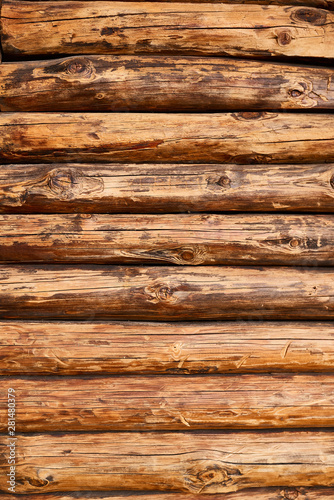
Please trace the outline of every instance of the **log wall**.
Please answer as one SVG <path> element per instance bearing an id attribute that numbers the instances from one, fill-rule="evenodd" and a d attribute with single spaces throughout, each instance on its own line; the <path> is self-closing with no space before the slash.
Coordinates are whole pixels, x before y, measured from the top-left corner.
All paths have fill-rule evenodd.
<path id="1" fill-rule="evenodd" d="M 333 411 L 334 331 L 334 235 L 334 23 L 334 0 L 151 1 L 51 0 L 41 1 L 3 0 L 0 12 L 2 61 L 0 68 L 0 496 L 4 500 L 144 500 L 328 500 L 334 497 Z M 14 491 L 11 483 L 9 459 L 15 454 Z"/>

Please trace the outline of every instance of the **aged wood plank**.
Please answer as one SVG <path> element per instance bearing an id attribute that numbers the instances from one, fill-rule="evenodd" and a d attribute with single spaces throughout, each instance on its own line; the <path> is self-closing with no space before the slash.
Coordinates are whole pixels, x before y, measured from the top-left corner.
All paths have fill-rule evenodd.
<path id="1" fill-rule="evenodd" d="M 204 494 L 190 493 L 185 497 L 184 493 L 165 493 L 161 492 L 157 493 L 145 492 L 96 492 L 92 492 L 59 493 L 52 493 L 24 495 L 20 495 L 20 500 L 124 500 L 125 497 L 128 500 L 213 500 L 213 496 Z M 253 488 L 230 493 L 216 494 L 214 500 L 312 500 L 331 500 L 334 495 L 334 488 L 308 487 L 283 487 L 273 488 Z M 14 500 L 12 495 L 2 494 L 2 500 Z"/>
<path id="2" fill-rule="evenodd" d="M 197 212 L 214 211 L 265 211 L 334 212 L 334 164 L 302 165 L 171 165 L 155 164 L 149 165 L 111 164 L 19 165 L 1 165 L 0 176 L 0 213 L 69 213 L 73 212 L 90 213 L 148 213 L 193 211 Z"/>
<path id="3" fill-rule="evenodd" d="M 15 432 L 23 432 L 92 431 L 202 430 L 217 429 L 246 429 L 334 427 L 334 381 L 331 375 L 314 374 L 308 375 L 299 374 L 259 375 L 246 374 L 228 376 L 156 376 L 100 377 L 96 378 L 64 377 L 42 379 L 0 378 L 0 431 L 5 434 L 8 428 L 7 397 L 8 385 L 15 390 L 16 407 Z"/>
<path id="4" fill-rule="evenodd" d="M 40 493 L 56 491 L 69 491 L 93 489 L 99 491 L 116 489 L 131 490 L 170 490 L 197 493 L 224 493 L 254 487 L 280 486 L 297 488 L 305 485 L 305 477 L 309 486 L 331 486 L 334 480 L 333 432 L 296 432 L 267 432 L 183 433 L 179 432 L 157 433 L 88 433 L 52 435 L 39 434 L 30 436 L 18 435 L 16 442 L 17 463 L 16 468 L 16 493 Z M 7 458 L 9 437 L 1 436 L 2 465 Z M 0 479 L 0 487 L 7 492 L 7 477 L 4 473 Z"/>
<path id="5" fill-rule="evenodd" d="M 274 5 L 205 3 L 118 2 L 76 1 L 54 2 L 31 2 L 4 0 L 1 17 L 3 51 L 6 57 L 24 57 L 69 54 L 154 53 L 171 54 L 222 55 L 265 58 L 279 57 L 293 57 L 334 58 L 334 13 L 325 10 L 308 7 L 290 7 Z"/>
<path id="6" fill-rule="evenodd" d="M 0 270 L 0 317 L 4 319 L 75 319 L 164 320 L 168 321 L 210 319 L 308 319 L 317 320 L 334 318 L 334 274 L 331 268 L 306 269 L 284 267 L 252 268 L 204 266 L 192 267 L 153 267 L 85 266 L 77 267 L 53 265 L 46 266 L 20 265 L 1 265 Z"/>
<path id="7" fill-rule="evenodd" d="M 184 111 L 284 109 L 305 109 L 310 108 L 333 109 L 334 105 L 334 72 L 333 68 L 302 66 L 246 60 L 211 58 L 148 56 L 80 56 L 56 60 L 15 62 L 0 64 L 0 111 Z"/>
<path id="8" fill-rule="evenodd" d="M 333 0 L 256 0 L 256 2 L 253 0 L 224 0 L 224 3 L 237 4 L 251 4 L 255 3 L 261 5 L 269 5 L 267 4 L 293 6 L 291 5 L 307 6 L 317 8 L 321 8 L 330 10 L 334 10 Z M 183 0 L 187 3 L 221 3 L 221 0 Z M 46 2 L 60 2 L 65 0 L 43 0 Z M 165 2 L 169 2 L 174 3 L 174 0 L 159 0 Z M 18 0 L 6 0 L 14 2 Z M 74 1 L 83 1 L 81 0 L 71 0 Z M 145 0 L 136 0 L 140 2 Z M 25 0 L 28 1 L 36 1 L 34 0 Z M 93 1 L 97 0 L 90 0 Z"/>
<path id="9" fill-rule="evenodd" d="M 25 215 L 0 215 L 0 261 L 8 263 L 22 262 L 35 263 L 74 263 L 113 264 L 132 263 L 194 265 L 315 265 L 334 266 L 334 217 L 330 215 L 244 215 L 207 215 L 184 214 L 174 215 L 95 215 L 85 214 L 61 215 Z"/>
<path id="10" fill-rule="evenodd" d="M 5 321 L 0 323 L 0 344 L 1 350 L 0 375 L 8 375 L 59 374 L 63 375 L 94 374 L 171 374 L 275 372 L 334 372 L 334 327 L 332 323 L 266 322 L 163 323 L 125 323 L 25 322 L 13 322 Z"/>
<path id="11" fill-rule="evenodd" d="M 170 163 L 175 161 L 181 163 L 278 163 L 305 163 L 330 162 L 334 160 L 334 114 L 329 114 L 246 112 L 214 114 L 113 113 L 27 113 L 0 113 L 0 161 L 7 163 L 20 163 L 65 162 L 106 161 L 143 163 L 147 162 Z"/>

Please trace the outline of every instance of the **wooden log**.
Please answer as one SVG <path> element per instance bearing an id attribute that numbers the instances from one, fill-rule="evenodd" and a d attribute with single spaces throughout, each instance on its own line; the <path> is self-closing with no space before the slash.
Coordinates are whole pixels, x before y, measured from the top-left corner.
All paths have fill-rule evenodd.
<path id="1" fill-rule="evenodd" d="M 73 215 L 0 215 L 0 261 L 8 263 L 24 262 L 31 263 L 77 263 L 110 264 L 133 263 L 193 265 L 283 265 L 334 266 L 334 217 L 330 215 L 213 215 L 180 214 L 176 215 L 104 215 L 77 214 Z"/>
<path id="2" fill-rule="evenodd" d="M 0 400 L 0 431 L 5 434 L 8 430 L 7 395 L 8 385 L 15 390 L 16 407 L 15 432 L 26 432 L 93 431 L 116 431 L 240 429 L 334 427 L 334 405 L 333 401 L 334 385 L 333 376 L 317 374 L 307 375 L 282 374 L 278 375 L 248 375 L 229 376 L 162 376 L 95 377 L 91 378 L 65 377 L 41 379 L 4 378 L 0 380 L 1 393 Z"/>
<path id="3" fill-rule="evenodd" d="M 196 111 L 286 109 L 305 109 L 309 108 L 334 109 L 334 82 L 331 84 L 334 73 L 333 68 L 298 66 L 232 59 L 152 56 L 82 56 L 55 60 L 3 63 L 0 67 L 0 111 Z"/>
<path id="4" fill-rule="evenodd" d="M 305 7 L 306 6 L 331 10 L 334 10 L 333 0 L 256 0 L 256 4 L 263 5 L 273 4 L 274 5 L 286 5 L 288 6 L 297 5 Z M 253 4 L 255 0 L 224 0 L 224 3 L 236 4 Z M 222 0 L 183 0 L 187 3 L 220 3 Z M 59 2 L 64 0 L 43 0 L 46 2 Z M 175 0 L 159 0 L 165 2 L 169 2 L 173 3 Z M 137 0 L 140 2 L 146 0 Z M 36 1 L 34 0 L 25 0 L 28 1 Z M 72 0 L 75 1 L 83 1 L 81 0 Z"/>
<path id="5" fill-rule="evenodd" d="M 214 211 L 263 211 L 334 212 L 334 164 L 302 165 L 187 165 L 135 165 L 123 164 L 85 165 L 65 164 L 49 165 L 2 165 L 0 171 L 0 213 L 69 213 L 73 212 L 90 213 L 148 213 L 193 211 L 197 212 Z"/>
<path id="6" fill-rule="evenodd" d="M 0 344 L 1 350 L 0 375 L 17 375 L 52 374 L 67 375 L 92 374 L 174 374 L 292 372 L 334 372 L 334 327 L 332 323 L 265 322 L 181 323 L 125 323 L 25 322 L 6 322 L 0 322 Z"/>
<path id="7" fill-rule="evenodd" d="M 40 493 L 58 491 L 96 490 L 101 491 L 117 489 L 130 490 L 170 490 L 197 493 L 226 493 L 253 487 L 289 487 L 298 488 L 307 482 L 307 486 L 332 486 L 334 479 L 333 432 L 296 432 L 273 432 L 177 433 L 90 433 L 51 435 L 18 435 L 16 441 L 16 493 Z M 9 437 L 1 436 L 2 465 L 7 464 Z M 7 492 L 7 477 L 4 473 L 0 479 L 0 487 Z"/>
<path id="8" fill-rule="evenodd" d="M 201 4 L 146 2 L 90 2 L 86 1 L 44 2 L 26 2 L 18 0 L 3 0 L 1 19 L 3 52 L 6 58 L 72 54 L 114 54 L 157 53 L 167 54 L 236 56 L 257 58 L 288 57 L 334 58 L 334 15 L 329 11 L 307 7 L 289 7 L 273 5 L 207 3 Z"/>
<path id="9" fill-rule="evenodd" d="M 268 268 L 199 267 L 141 267 L 93 266 L 89 267 L 14 265 L 0 267 L 0 317 L 4 319 L 73 319 L 164 320 L 169 321 L 211 319 L 277 319 L 282 320 L 299 319 L 322 320 L 334 318 L 334 274 L 330 268 L 309 269 L 272 267 Z"/>
<path id="10" fill-rule="evenodd" d="M 65 162 L 69 161 L 80 162 L 90 161 L 95 162 L 111 161 L 125 163 L 131 162 L 138 163 L 152 162 L 165 163 L 177 162 L 194 163 L 287 163 L 291 162 L 302 163 L 330 162 L 334 160 L 334 114 L 312 114 L 248 112 L 218 114 L 98 113 L 0 113 L 0 161 L 7 163 L 20 163 Z"/>
<path id="11" fill-rule="evenodd" d="M 196 494 L 188 493 L 186 497 L 183 493 L 165 493 L 137 492 L 96 492 L 57 493 L 52 493 L 24 495 L 20 495 L 20 500 L 124 500 L 125 497 L 128 500 L 167 500 L 213 500 L 213 496 L 204 494 Z M 283 487 L 276 488 L 253 488 L 230 493 L 216 494 L 214 500 L 310 500 L 331 500 L 334 495 L 334 488 L 308 487 Z M 13 500 L 13 495 L 2 494 L 2 500 Z"/>

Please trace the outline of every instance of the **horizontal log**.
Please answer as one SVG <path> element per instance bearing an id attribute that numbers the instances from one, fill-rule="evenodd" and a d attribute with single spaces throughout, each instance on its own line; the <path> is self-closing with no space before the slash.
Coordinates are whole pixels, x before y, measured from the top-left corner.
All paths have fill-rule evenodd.
<path id="1" fill-rule="evenodd" d="M 107 266 L 75 267 L 52 265 L 46 267 L 29 265 L 1 265 L 0 270 L 0 317 L 4 319 L 75 319 L 164 320 L 169 321 L 211 319 L 277 319 L 281 320 L 300 319 L 324 320 L 334 318 L 334 274 L 331 268 L 308 269 L 271 267 L 267 268 L 209 267 L 127 267 Z"/>
<path id="2" fill-rule="evenodd" d="M 129 213 L 146 213 L 194 211 L 198 212 L 213 211 L 217 212 L 238 210 L 247 212 L 254 211 L 334 212 L 334 164 L 302 165 L 180 165 L 165 165 L 161 164 L 143 165 L 116 164 L 92 165 L 59 164 L 55 165 L 2 165 L 0 172 L 0 213 Z"/>
<path id="3" fill-rule="evenodd" d="M 289 7 L 274 5 L 207 3 L 201 4 L 146 2 L 108 2 L 70 1 L 58 3 L 3 0 L 1 18 L 3 51 L 6 58 L 72 54 L 151 53 L 195 55 L 245 56 L 261 58 L 283 57 L 334 58 L 334 13 L 325 10 L 308 7 Z"/>
<path id="4" fill-rule="evenodd" d="M 0 67 L 0 111 L 192 111 L 287 109 L 305 109 L 309 108 L 334 109 L 334 83 L 332 79 L 334 72 L 333 68 L 298 66 L 232 59 L 152 56 L 81 56 L 55 60 L 2 63 Z"/>
<path id="5" fill-rule="evenodd" d="M 213 500 L 212 496 L 204 494 L 190 493 L 185 497 L 184 493 L 165 493 L 137 492 L 96 492 L 91 491 L 89 492 L 48 493 L 42 494 L 20 495 L 20 500 L 124 500 L 125 497 L 128 500 L 160 500 Z M 273 488 L 253 488 L 230 493 L 216 494 L 214 500 L 297 500 L 332 500 L 334 493 L 334 488 L 308 487 L 283 487 Z M 13 495 L 2 494 L 2 500 L 13 500 Z"/>
<path id="6" fill-rule="evenodd" d="M 72 215 L 0 215 L 1 236 L 0 241 L 0 261 L 8 263 L 24 262 L 31 263 L 103 263 L 108 264 L 133 263 L 193 265 L 315 265 L 334 266 L 334 217 L 330 215 L 212 215 L 191 215 L 187 214 L 171 215 L 104 215 L 76 214 Z"/>
<path id="7" fill-rule="evenodd" d="M 318 374 L 306 375 L 280 374 L 282 375 L 194 376 L 185 377 L 173 376 L 94 377 L 90 378 L 66 377 L 30 380 L 12 377 L 9 382 L 7 377 L 0 379 L 1 394 L 0 399 L 0 432 L 8 432 L 7 393 L 8 383 L 15 391 L 16 409 L 15 432 L 25 432 L 90 431 L 204 430 L 215 429 L 248 429 L 328 427 L 334 427 L 334 381 L 332 376 Z"/>
<path id="8" fill-rule="evenodd" d="M 99 491 L 116 489 L 131 490 L 170 490 L 197 493 L 224 493 L 254 487 L 267 487 L 280 486 L 298 488 L 307 482 L 309 486 L 332 486 L 334 479 L 333 432 L 296 432 L 290 432 L 190 433 L 149 433 L 110 433 L 45 435 L 41 434 L 26 436 L 17 434 L 16 445 L 16 493 L 40 493 L 58 491 L 95 490 Z M 7 465 L 9 436 L 1 436 L 2 465 Z M 0 479 L 0 489 L 7 491 L 7 477 L 4 473 Z"/>
<path id="9" fill-rule="evenodd" d="M 52 162 L 98 162 L 109 161 L 125 163 L 129 162 L 140 163 L 150 162 L 167 163 L 175 162 L 196 163 L 287 163 L 291 162 L 302 163 L 330 162 L 334 160 L 334 114 L 310 114 L 251 112 L 212 114 L 92 113 L 30 113 L 0 113 L 0 160 L 4 163 L 33 163 Z"/>
<path id="10" fill-rule="evenodd" d="M 256 4 L 263 5 L 273 4 L 276 5 L 284 5 L 291 6 L 293 5 L 306 6 L 331 10 L 334 10 L 334 4 L 333 0 L 256 0 Z M 236 4 L 251 4 L 255 3 L 254 0 L 224 0 L 224 3 Z M 220 3 L 222 0 L 184 0 L 185 3 Z M 65 0 L 43 0 L 46 2 L 59 2 Z M 159 0 L 165 2 L 169 2 L 174 3 L 174 0 Z M 37 1 L 35 0 L 25 0 L 28 1 Z M 72 0 L 75 1 L 83 1 L 81 0 Z M 144 0 L 136 0 L 139 1 L 146 1 Z M 18 1 L 16 0 L 10 0 L 13 1 Z M 129 1 L 127 0 L 121 0 L 124 1 Z"/>
<path id="11" fill-rule="evenodd" d="M 100 323 L 96 322 L 88 323 L 62 322 L 58 323 L 30 322 L 0 322 L 0 344 L 1 350 L 0 375 L 12 375 L 57 374 L 61 375 L 96 374 L 177 374 L 274 372 L 334 372 L 334 327 L 332 323 L 263 322 L 183 323 Z"/>

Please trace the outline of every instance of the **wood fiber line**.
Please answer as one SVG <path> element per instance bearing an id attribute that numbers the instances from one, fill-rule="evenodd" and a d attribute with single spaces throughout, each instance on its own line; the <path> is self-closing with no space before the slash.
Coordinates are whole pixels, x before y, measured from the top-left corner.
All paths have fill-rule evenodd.
<path id="1" fill-rule="evenodd" d="M 102 319 L 168 321 L 211 319 L 278 319 L 282 320 L 299 319 L 325 320 L 334 318 L 334 274 L 331 268 L 310 269 L 273 267 L 259 268 L 202 266 L 190 267 L 150 267 L 86 266 L 76 267 L 64 266 L 2 265 L 0 269 L 0 318 L 5 319 L 70 319 L 97 320 Z"/>
<path id="2" fill-rule="evenodd" d="M 0 431 L 5 434 L 8 426 L 7 403 L 7 385 L 15 389 L 16 409 L 16 432 L 27 433 L 34 432 L 117 431 L 241 429 L 296 428 L 322 428 L 334 426 L 334 381 L 332 376 L 319 374 L 303 375 L 282 374 L 278 375 L 251 375 L 232 376 L 191 376 L 187 377 L 171 376 L 143 376 L 84 378 L 65 377 L 30 380 L 4 377 L 0 379 L 1 396 L 0 401 Z"/>
<path id="3" fill-rule="evenodd" d="M 303 432 L 294 432 L 184 433 L 180 432 L 156 433 L 94 433 L 49 435 L 41 434 L 25 436 L 18 434 L 16 444 L 17 460 L 17 494 L 83 490 L 109 491 L 114 489 L 133 490 L 169 490 L 196 493 L 225 493 L 255 487 L 289 487 L 297 488 L 308 483 L 307 487 L 332 485 L 334 480 L 334 464 L 332 432 Z M 2 462 L 6 459 L 8 436 L 1 436 Z M 0 477 L 0 488 L 6 489 L 6 474 Z"/>
<path id="4" fill-rule="evenodd" d="M 196 212 L 217 211 L 261 211 L 334 212 L 334 164 L 300 165 L 171 165 L 155 164 L 147 165 L 93 164 L 19 165 L 1 165 L 0 176 L 0 212 L 5 213 L 114 213 L 166 213 L 190 211 Z"/>
<path id="5" fill-rule="evenodd" d="M 82 162 L 101 162 L 106 161 L 126 163 L 132 162 L 137 163 L 153 162 L 162 163 L 181 162 L 188 163 L 303 163 L 332 162 L 334 158 L 334 114 L 311 114 L 252 112 L 205 114 L 110 113 L 0 113 L 0 159 L 3 163 Z"/>
<path id="6" fill-rule="evenodd" d="M 123 374 L 192 374 L 284 372 L 334 372 L 334 327 L 332 323 L 269 322 L 177 323 L 125 323 L 26 322 L 2 321 L 0 325 L 0 340 L 1 352 L 0 375 L 38 375 Z"/>
<path id="7" fill-rule="evenodd" d="M 3 63 L 0 67 L 0 111 L 191 111 L 198 112 L 226 110 L 300 109 L 334 109 L 334 70 L 330 68 L 291 65 L 286 64 L 213 58 L 150 56 L 79 56 L 55 60 Z"/>
<path id="8" fill-rule="evenodd" d="M 300 7 L 274 5 L 207 3 L 111 2 L 82 2 L 78 1 L 56 2 L 31 2 L 3 0 L 1 19 L 3 52 L 6 58 L 72 54 L 126 54 L 157 53 L 166 54 L 238 56 L 256 58 L 291 57 L 323 58 L 330 59 L 334 57 L 334 13 L 306 6 Z"/>
<path id="9" fill-rule="evenodd" d="M 140 264 L 215 265 L 289 265 L 334 266 L 333 248 L 334 244 L 334 217 L 330 215 L 244 215 L 190 215 L 186 214 L 172 215 L 95 215 L 85 214 L 63 215 L 4 215 L 0 216 L 0 261 L 8 263 L 47 263 Z"/>

